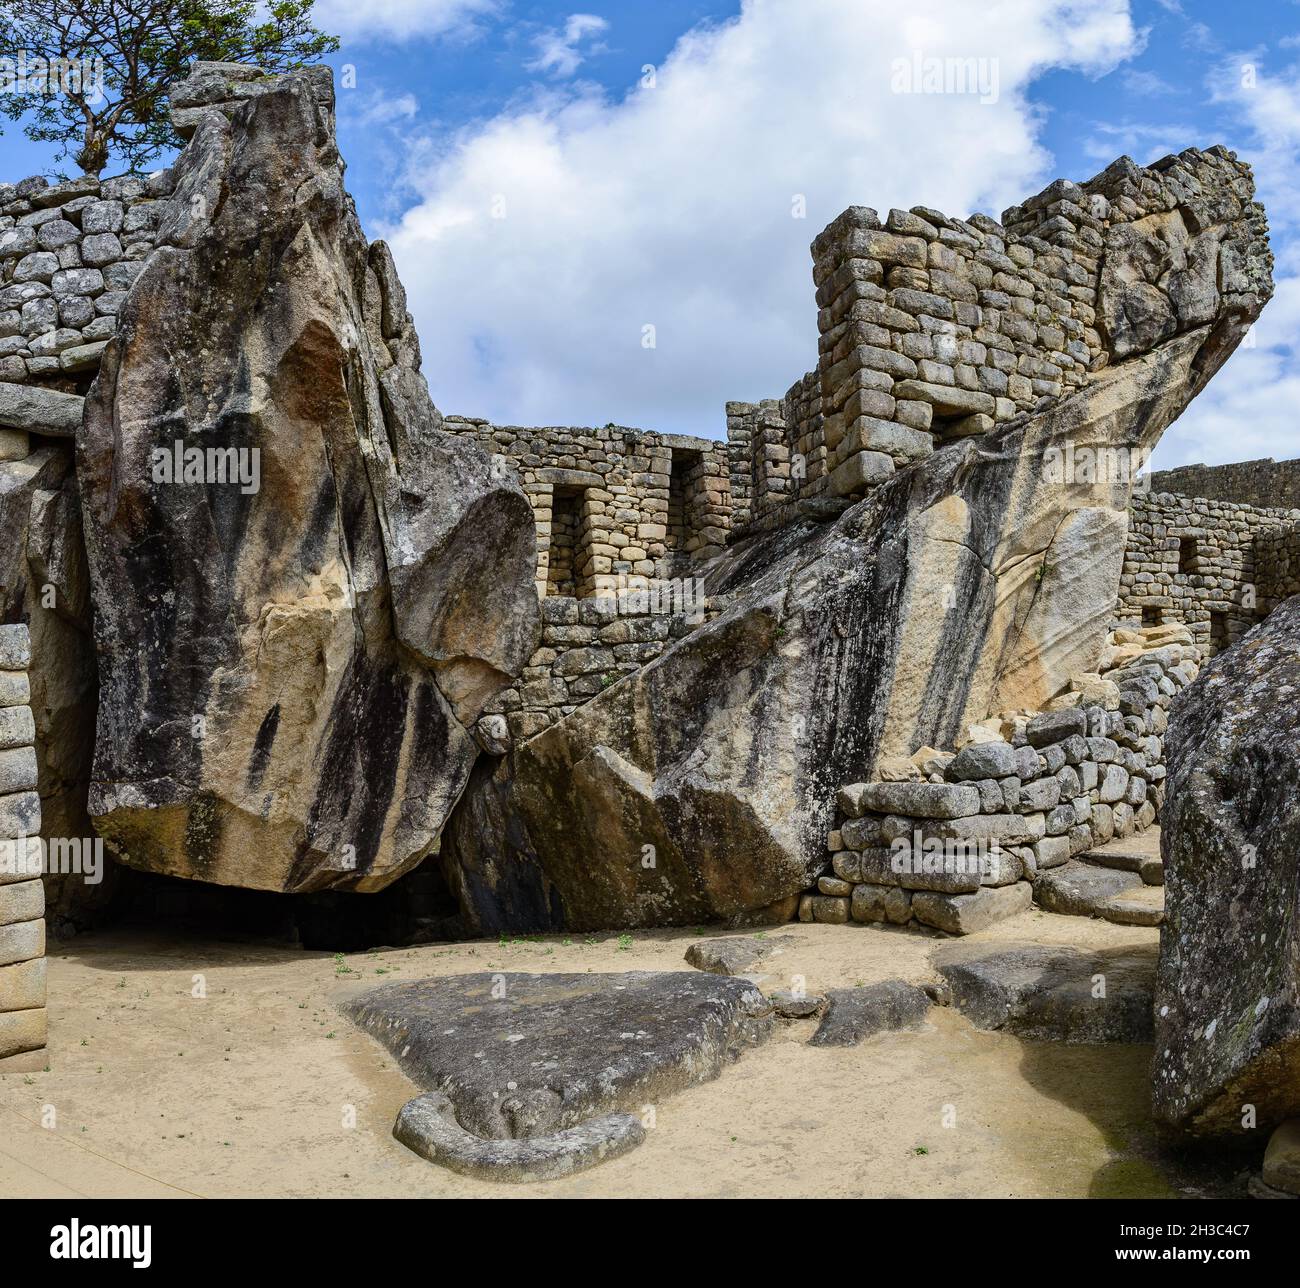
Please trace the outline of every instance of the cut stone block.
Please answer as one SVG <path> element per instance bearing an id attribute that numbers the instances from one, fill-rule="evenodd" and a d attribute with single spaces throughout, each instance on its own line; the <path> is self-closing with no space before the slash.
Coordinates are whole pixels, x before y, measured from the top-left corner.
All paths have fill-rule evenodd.
<path id="1" fill-rule="evenodd" d="M 0 1059 L 45 1047 L 47 1039 L 47 1015 L 45 1007 L 0 1013 Z"/>
<path id="2" fill-rule="evenodd" d="M 870 784 L 862 795 L 864 808 L 881 813 L 941 819 L 950 819 L 979 815 L 980 799 L 977 788 L 962 784 L 936 784 L 913 782 L 879 782 Z"/>
<path id="3" fill-rule="evenodd" d="M 46 980 L 47 960 L 43 957 L 32 960 L 0 967 L 0 1012 L 35 1009 L 46 1005 Z"/>
<path id="4" fill-rule="evenodd" d="M 45 956 L 45 924 L 42 919 L 0 926 L 0 966 L 26 961 Z"/>
<path id="5" fill-rule="evenodd" d="M 918 921 L 953 935 L 967 935 L 975 933 L 1028 909 L 1032 903 L 1032 890 L 1027 882 L 1018 881 L 1013 884 L 995 887 L 983 887 L 976 892 L 965 894 L 943 894 L 932 892 L 917 892 L 912 899 L 912 911 Z"/>
<path id="6" fill-rule="evenodd" d="M 43 917 L 45 909 L 44 886 L 40 878 L 0 885 L 0 926 L 33 921 Z"/>

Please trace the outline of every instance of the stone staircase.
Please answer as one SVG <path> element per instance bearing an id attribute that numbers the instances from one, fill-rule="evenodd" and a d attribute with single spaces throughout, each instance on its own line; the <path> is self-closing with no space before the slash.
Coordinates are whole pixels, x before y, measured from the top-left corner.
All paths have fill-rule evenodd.
<path id="1" fill-rule="evenodd" d="M 1141 834 L 1084 851 L 1077 858 L 1061 866 L 1041 872 L 1034 884 L 1034 901 L 1041 908 L 1065 915 L 1092 916 L 1120 925 L 1159 926 L 1164 918 L 1163 864 L 1160 857 L 1160 828 L 1154 825 Z"/>

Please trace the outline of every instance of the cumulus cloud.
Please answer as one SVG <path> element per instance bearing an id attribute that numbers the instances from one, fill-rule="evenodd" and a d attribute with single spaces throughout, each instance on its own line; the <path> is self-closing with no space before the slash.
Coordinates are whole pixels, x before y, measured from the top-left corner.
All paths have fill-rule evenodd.
<path id="1" fill-rule="evenodd" d="M 322 29 L 352 43 L 438 37 L 463 37 L 474 33 L 482 20 L 501 11 L 501 0 L 369 0 L 364 5 L 351 0 L 317 0 L 313 13 L 315 24 Z"/>
<path id="2" fill-rule="evenodd" d="M 548 72 L 560 77 L 571 77 L 588 55 L 580 48 L 589 37 L 607 30 L 610 24 L 604 19 L 595 15 L 579 13 L 569 16 L 563 28 L 549 30 L 534 38 L 538 56 L 525 65 L 528 70 Z M 597 52 L 602 46 L 596 45 L 589 52 Z"/>
<path id="3" fill-rule="evenodd" d="M 443 409 L 524 423 L 620 423 L 721 436 L 723 401 L 778 396 L 816 361 L 816 327 L 808 245 L 843 207 L 929 204 L 956 214 L 1000 210 L 1054 177 L 1036 135 L 1041 121 L 1025 92 L 1036 75 L 1058 66 L 1101 76 L 1142 46 L 1124 0 L 1007 0 L 994 6 L 935 0 L 921 9 L 838 0 L 745 0 L 738 18 L 688 31 L 658 67 L 621 98 L 569 82 L 447 140 L 414 147 L 409 180 L 423 197 L 389 233 L 420 330 L 431 389 Z M 996 101 L 981 103 L 978 93 L 893 93 L 896 65 L 918 59 L 995 59 Z"/>

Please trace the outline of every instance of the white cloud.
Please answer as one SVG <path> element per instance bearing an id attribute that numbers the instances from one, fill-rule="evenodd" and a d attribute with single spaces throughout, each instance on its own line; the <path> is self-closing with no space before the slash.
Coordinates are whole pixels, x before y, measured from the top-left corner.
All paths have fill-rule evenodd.
<path id="1" fill-rule="evenodd" d="M 956 214 L 1000 210 L 1054 177 L 1036 137 L 1040 117 L 1024 95 L 1033 77 L 1053 66 L 1102 75 L 1141 46 L 1124 0 L 1007 0 L 992 7 L 937 0 L 918 11 L 851 0 L 746 0 L 737 19 L 689 31 L 658 68 L 652 88 L 636 88 L 615 102 L 590 86 L 566 88 L 415 152 L 410 178 L 424 199 L 389 231 L 421 334 L 429 384 L 443 409 L 523 423 L 619 423 L 720 436 L 724 400 L 777 396 L 816 362 L 816 326 L 808 244 L 847 205 L 933 205 Z M 997 58 L 998 101 L 984 106 L 973 95 L 891 93 L 891 66 L 917 53 L 925 57 Z M 655 327 L 656 348 L 643 347 L 645 326 Z M 791 217 L 802 199 L 807 218 Z"/>
<path id="2" fill-rule="evenodd" d="M 479 20 L 492 16 L 500 10 L 502 0 L 368 0 L 364 5 L 351 0 L 317 0 L 312 19 L 320 29 L 354 43 L 373 41 L 442 37 L 466 37 L 478 29 Z"/>
<path id="3" fill-rule="evenodd" d="M 1156 97 L 1178 93 L 1175 87 L 1153 72 L 1127 69 L 1122 73 L 1121 82 L 1126 92 L 1132 95 L 1143 97 Z"/>
<path id="4" fill-rule="evenodd" d="M 525 65 L 528 70 L 549 72 L 559 77 L 571 77 L 587 56 L 579 47 L 591 36 L 606 31 L 610 25 L 606 20 L 595 15 L 579 13 L 570 15 L 562 29 L 552 29 L 539 35 L 534 42 L 538 51 L 537 57 Z M 598 52 L 603 46 L 596 45 L 588 52 Z"/>
<path id="5" fill-rule="evenodd" d="M 419 102 L 412 93 L 392 95 L 376 90 L 357 103 L 346 95 L 340 96 L 340 115 L 347 113 L 350 121 L 361 126 L 391 126 L 413 120 L 419 111 Z"/>

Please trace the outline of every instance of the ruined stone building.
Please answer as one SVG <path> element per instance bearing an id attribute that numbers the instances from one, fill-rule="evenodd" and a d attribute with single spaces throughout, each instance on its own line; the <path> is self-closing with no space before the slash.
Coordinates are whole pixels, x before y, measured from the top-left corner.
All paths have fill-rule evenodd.
<path id="1" fill-rule="evenodd" d="M 777 397 L 718 408 L 719 441 L 623 428 L 518 428 L 440 412 L 427 388 L 403 288 L 387 246 L 367 243 L 341 179 L 330 73 L 201 64 L 171 97 L 187 146 L 170 170 L 149 177 L 0 186 L 0 624 L 30 628 L 4 701 L 31 714 L 37 765 L 16 761 L 0 789 L 0 835 L 18 842 L 40 814 L 43 837 L 99 836 L 120 865 L 138 871 L 269 892 L 375 894 L 431 863 L 456 897 L 465 933 L 788 920 L 895 920 L 958 933 L 1027 904 L 1043 873 L 1107 837 L 1150 825 L 1162 804 L 1164 711 L 1201 656 L 1237 634 L 1296 583 L 1295 513 L 1159 490 L 1133 499 L 1131 468 L 1223 364 L 1272 293 L 1267 224 L 1247 166 L 1225 148 L 1191 149 L 1143 168 L 1122 157 L 1085 184 L 1058 181 L 995 219 L 851 207 L 812 242 L 812 286 L 819 308 L 815 367 Z M 909 836 L 999 843 L 999 863 L 971 880 L 882 879 L 880 851 Z M 207 475 L 161 481 L 151 462 L 181 446 L 208 462 L 259 452 L 259 490 Z M 54 874 L 45 892 L 63 916 L 84 896 Z M 12 880 L 0 897 L 33 910 L 31 880 Z M 1074 471 L 1079 450 L 1117 468 Z"/>

